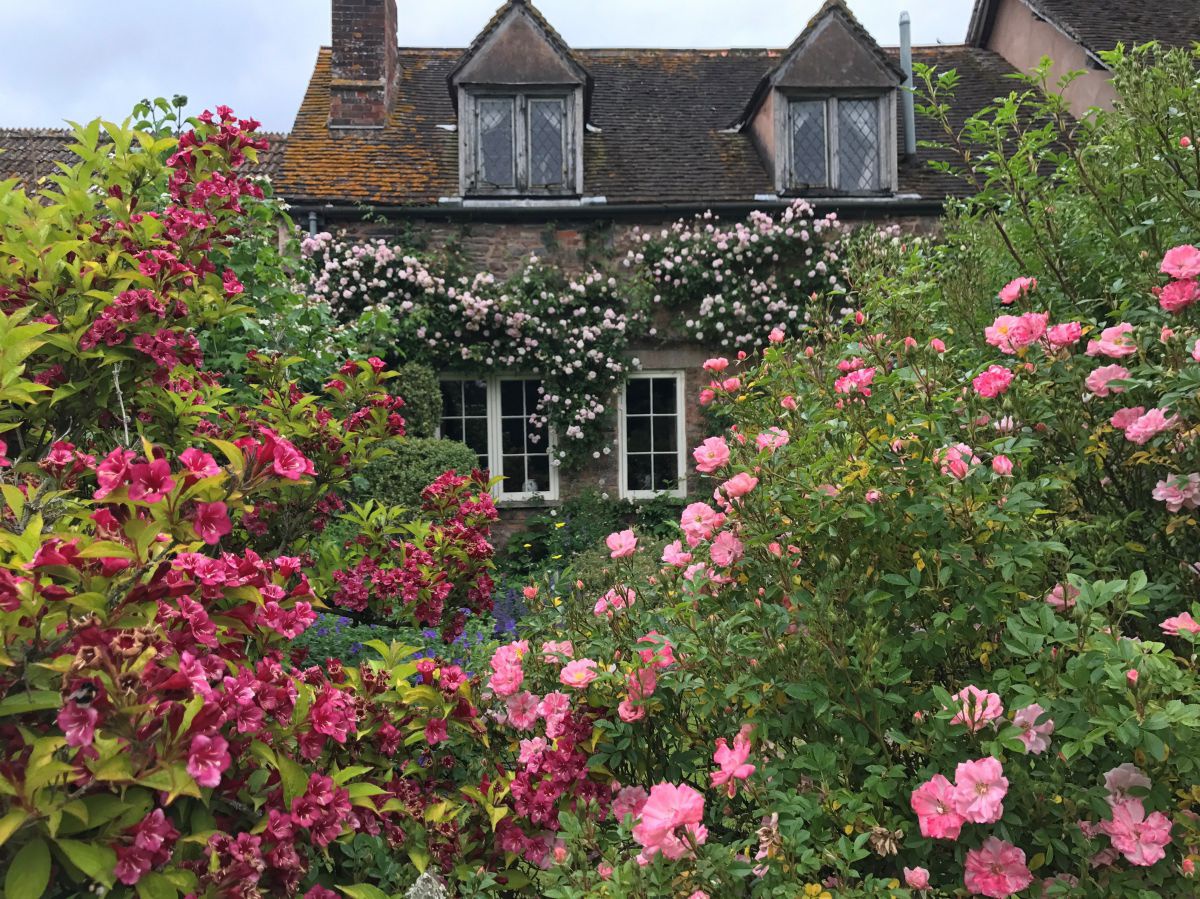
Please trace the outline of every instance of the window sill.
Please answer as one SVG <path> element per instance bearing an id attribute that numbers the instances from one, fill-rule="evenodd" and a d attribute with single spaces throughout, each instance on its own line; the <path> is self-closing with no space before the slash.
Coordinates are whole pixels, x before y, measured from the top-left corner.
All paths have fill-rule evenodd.
<path id="1" fill-rule="evenodd" d="M 516 498 L 514 499 L 496 499 L 495 504 L 499 510 L 522 510 L 555 508 L 561 505 L 561 499 L 528 499 Z"/>

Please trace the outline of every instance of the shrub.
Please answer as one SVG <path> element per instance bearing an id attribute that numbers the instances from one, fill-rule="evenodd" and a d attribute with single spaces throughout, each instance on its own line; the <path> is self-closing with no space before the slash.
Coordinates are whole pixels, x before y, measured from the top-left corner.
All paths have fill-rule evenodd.
<path id="1" fill-rule="evenodd" d="M 397 442 L 389 446 L 390 453 L 366 465 L 354 480 L 354 496 L 362 502 L 372 500 L 380 504 L 412 509 L 421 506 L 421 492 L 446 470 L 468 474 L 479 465 L 476 455 L 464 443 L 433 438 L 415 438 Z"/>
<path id="2" fill-rule="evenodd" d="M 417 362 L 408 362 L 396 368 L 401 383 L 405 384 L 405 408 L 406 432 L 410 437 L 421 438 L 433 438 L 440 426 L 442 414 L 442 400 L 440 383 L 436 372 L 431 366 Z"/>

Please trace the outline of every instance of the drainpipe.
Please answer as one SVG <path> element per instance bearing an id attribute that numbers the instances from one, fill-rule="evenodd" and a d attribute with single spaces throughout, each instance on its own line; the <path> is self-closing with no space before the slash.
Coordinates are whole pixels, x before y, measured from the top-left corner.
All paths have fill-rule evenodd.
<path id="1" fill-rule="evenodd" d="M 900 38 L 900 63 L 905 76 L 901 96 L 903 105 L 904 147 L 906 157 L 910 158 L 915 156 L 917 149 L 915 125 L 915 97 L 913 93 L 913 72 L 911 26 L 911 17 L 907 11 L 903 11 L 899 18 Z"/>
<path id="2" fill-rule="evenodd" d="M 310 237 L 315 237 L 318 233 L 318 217 L 316 211 L 310 211 L 308 214 L 308 232 Z"/>

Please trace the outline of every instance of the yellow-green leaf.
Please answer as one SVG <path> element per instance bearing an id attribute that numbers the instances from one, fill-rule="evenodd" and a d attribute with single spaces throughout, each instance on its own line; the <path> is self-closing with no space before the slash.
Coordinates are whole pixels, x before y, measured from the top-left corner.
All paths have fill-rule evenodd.
<path id="1" fill-rule="evenodd" d="M 40 836 L 22 847 L 12 860 L 5 879 L 5 899 L 39 899 L 44 893 L 49 883 L 50 871 L 50 854 L 47 844 Z"/>

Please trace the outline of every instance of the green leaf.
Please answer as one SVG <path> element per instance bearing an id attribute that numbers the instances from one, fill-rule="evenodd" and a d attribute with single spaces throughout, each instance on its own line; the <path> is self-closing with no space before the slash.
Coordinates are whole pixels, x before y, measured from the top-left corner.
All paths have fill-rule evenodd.
<path id="1" fill-rule="evenodd" d="M 23 810 L 18 808 L 14 808 L 7 813 L 3 818 L 0 818 L 0 847 L 6 842 L 28 818 L 28 814 Z"/>
<path id="2" fill-rule="evenodd" d="M 49 848 L 43 838 L 37 837 L 21 849 L 12 860 L 5 879 L 5 899 L 39 899 L 44 893 L 49 883 L 51 863 Z"/>
<path id="3" fill-rule="evenodd" d="M 303 795 L 306 791 L 309 778 L 304 769 L 289 757 L 281 752 L 276 759 L 277 765 L 283 784 L 286 803 L 290 806 L 292 800 Z"/>
<path id="4" fill-rule="evenodd" d="M 154 872 L 147 872 L 138 882 L 136 887 L 139 899 L 176 899 L 179 895 L 179 890 L 175 884 L 164 875 Z"/>
<path id="5" fill-rule="evenodd" d="M 60 693 L 56 691 L 30 691 L 9 696 L 0 702 L 0 717 L 60 708 L 62 703 Z"/>
<path id="6" fill-rule="evenodd" d="M 89 842 L 66 839 L 59 839 L 55 844 L 71 862 L 92 880 L 111 888 L 114 882 L 114 872 L 117 860 L 115 851 L 108 847 Z"/>
<path id="7" fill-rule="evenodd" d="M 337 886 L 349 899 L 390 899 L 389 895 L 378 888 L 374 886 L 366 884 L 361 884 L 352 886 Z"/>

